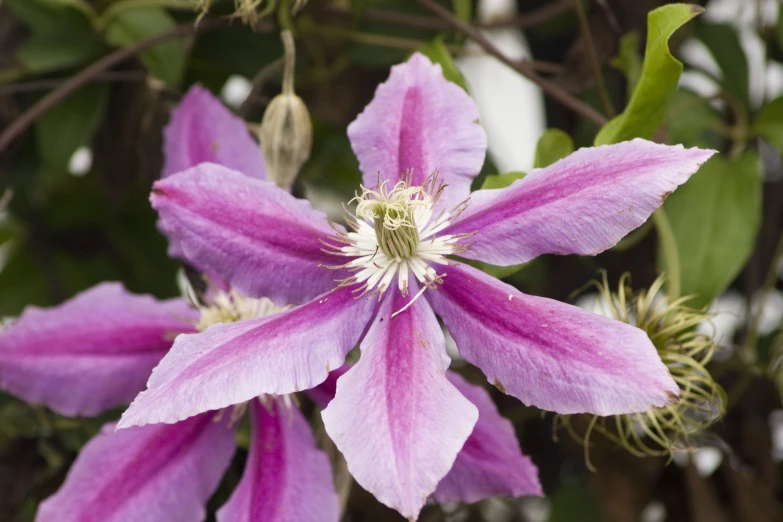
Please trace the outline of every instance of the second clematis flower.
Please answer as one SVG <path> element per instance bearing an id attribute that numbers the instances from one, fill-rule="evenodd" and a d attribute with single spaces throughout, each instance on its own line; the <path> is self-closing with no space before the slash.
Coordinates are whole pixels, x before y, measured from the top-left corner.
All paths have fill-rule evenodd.
<path id="1" fill-rule="evenodd" d="M 455 262 L 454 255 L 500 265 L 520 264 L 546 253 L 592 255 L 607 249 L 645 221 L 670 193 L 687 180 L 715 151 L 667 146 L 640 140 L 579 151 L 545 169 L 535 170 L 506 189 L 469 191 L 485 157 L 486 139 L 470 96 L 444 78 L 440 67 L 417 53 L 406 63 L 395 67 L 368 106 L 347 129 L 365 179 L 353 213 L 347 216 L 348 231 L 282 189 L 220 165 L 204 163 L 156 183 L 151 197 L 164 229 L 185 256 L 247 295 L 303 304 L 275 316 L 215 326 L 199 334 L 180 335 L 119 423 L 119 427 L 177 421 L 207 411 L 241 403 L 262 394 L 283 394 L 316 387 L 359 343 L 361 360 L 337 380 L 336 396 L 323 413 L 325 428 L 345 457 L 352 476 L 382 502 L 413 520 L 449 470 L 474 427 L 480 412 L 445 375 L 450 362 L 436 314 L 441 317 L 465 360 L 479 367 L 496 387 L 530 405 L 560 413 L 622 414 L 662 406 L 676 398 L 679 389 L 642 330 L 553 300 L 526 295 L 474 268 Z"/>

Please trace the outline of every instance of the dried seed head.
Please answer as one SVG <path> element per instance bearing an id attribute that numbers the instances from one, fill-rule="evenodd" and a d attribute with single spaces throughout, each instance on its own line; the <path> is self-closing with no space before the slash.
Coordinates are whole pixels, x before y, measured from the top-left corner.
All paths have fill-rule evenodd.
<path id="1" fill-rule="evenodd" d="M 629 286 L 627 274 L 621 277 L 616 293 L 611 292 L 605 273 L 601 282 L 595 281 L 591 284 L 598 289 L 604 314 L 615 319 L 640 328 L 647 333 L 680 390 L 680 397 L 676 402 L 660 408 L 653 408 L 645 412 L 607 417 L 591 416 L 582 432 L 570 416 L 556 416 L 553 430 L 564 427 L 573 438 L 585 445 L 586 457 L 592 433 L 597 432 L 638 456 L 653 456 L 670 455 L 673 450 L 688 449 L 690 445 L 689 439 L 703 431 L 723 415 L 726 402 L 725 392 L 705 367 L 716 349 L 716 343 L 710 336 L 696 331 L 696 325 L 711 319 L 704 311 L 691 308 L 686 304 L 690 297 L 684 297 L 671 302 L 657 294 L 665 281 L 662 275 L 649 288 L 634 294 Z"/>
<path id="2" fill-rule="evenodd" d="M 283 84 L 283 92 L 274 98 L 267 107 L 261 123 L 259 140 L 266 163 L 268 178 L 284 189 L 290 187 L 305 161 L 309 158 L 312 144 L 312 127 L 309 113 L 305 104 L 294 92 L 295 47 L 290 31 L 282 31 L 281 36 L 285 49 L 285 66 Z"/>
<path id="3" fill-rule="evenodd" d="M 260 21 L 272 13 L 278 6 L 279 0 L 234 0 L 234 12 L 233 16 L 241 19 L 243 23 L 247 24 L 254 28 L 258 27 Z M 208 12 L 215 0 L 195 0 L 195 9 L 201 11 L 197 19 L 198 23 Z M 295 15 L 306 6 L 308 0 L 290 0 L 290 14 Z M 193 0 L 180 0 L 184 3 Z"/>

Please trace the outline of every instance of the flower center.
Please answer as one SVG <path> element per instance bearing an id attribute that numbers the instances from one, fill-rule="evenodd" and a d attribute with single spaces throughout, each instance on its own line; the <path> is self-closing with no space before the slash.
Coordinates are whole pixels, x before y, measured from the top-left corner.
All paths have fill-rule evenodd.
<path id="1" fill-rule="evenodd" d="M 465 201 L 450 212 L 442 211 L 435 215 L 434 209 L 444 187 L 437 182 L 437 173 L 433 173 L 422 186 L 411 186 L 409 175 L 389 189 L 388 181 L 381 182 L 375 191 L 362 186 L 362 194 L 357 194 L 353 201 L 357 202 L 355 215 L 346 209 L 345 219 L 352 231 L 346 233 L 333 225 L 337 235 L 330 237 L 332 242 L 325 242 L 331 254 L 353 258 L 344 264 L 324 267 L 332 269 L 347 269 L 354 273 L 351 277 L 338 281 L 341 287 L 361 283 L 354 291 L 360 296 L 368 292 L 379 296 L 397 279 L 397 285 L 402 295 L 408 295 L 411 273 L 421 287 L 416 298 L 426 289 L 440 284 L 444 281 L 431 264 L 450 264 L 445 256 L 466 251 L 467 247 L 459 242 L 471 234 L 450 234 L 438 235 L 466 208 Z"/>
<path id="2" fill-rule="evenodd" d="M 246 297 L 232 289 L 228 292 L 217 291 L 209 304 L 205 305 L 198 304 L 197 300 L 190 299 L 200 311 L 200 316 L 196 326 L 199 331 L 203 331 L 216 324 L 236 322 L 276 314 L 289 308 L 275 305 L 271 300 L 264 298 L 257 299 Z"/>

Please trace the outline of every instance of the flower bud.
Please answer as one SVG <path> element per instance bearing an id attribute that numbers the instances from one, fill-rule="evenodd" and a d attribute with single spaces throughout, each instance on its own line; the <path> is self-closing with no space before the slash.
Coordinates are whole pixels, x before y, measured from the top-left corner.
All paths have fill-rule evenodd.
<path id="1" fill-rule="evenodd" d="M 707 313 L 687 306 L 688 297 L 680 298 L 672 302 L 659 294 L 665 278 L 659 277 L 648 289 L 635 293 L 626 285 L 627 275 L 621 277 L 617 292 L 611 292 L 605 274 L 602 281 L 593 283 L 600 293 L 601 314 L 640 328 L 646 332 L 681 391 L 676 403 L 638 413 L 605 417 L 592 416 L 587 423 L 573 423 L 570 416 L 557 416 L 553 429 L 566 428 L 570 435 L 587 447 L 591 436 L 595 431 L 637 456 L 655 456 L 666 455 L 677 449 L 687 449 L 690 444 L 688 439 L 702 432 L 723 415 L 726 401 L 725 391 L 712 377 L 706 367 L 717 345 L 710 335 L 697 331 L 696 326 L 711 319 Z M 577 429 L 577 424 L 585 426 L 584 432 Z"/>
<path id="2" fill-rule="evenodd" d="M 294 92 L 293 83 L 295 63 L 295 52 L 293 38 L 290 31 L 282 31 L 281 36 L 285 49 L 285 66 L 282 93 L 273 98 L 267 107 L 261 123 L 259 139 L 266 164 L 268 179 L 287 190 L 293 182 L 302 166 L 310 155 L 312 143 L 312 127 L 309 113 L 305 104 Z"/>

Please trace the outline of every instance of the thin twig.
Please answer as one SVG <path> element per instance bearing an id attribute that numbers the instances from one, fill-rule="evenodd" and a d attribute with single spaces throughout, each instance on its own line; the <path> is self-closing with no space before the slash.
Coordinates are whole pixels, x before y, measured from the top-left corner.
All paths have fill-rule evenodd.
<path id="1" fill-rule="evenodd" d="M 0 96 L 51 89 L 57 87 L 67 81 L 70 78 L 50 78 L 45 79 L 20 82 L 4 85 L 0 85 Z M 95 75 L 89 82 L 112 82 L 135 81 L 143 81 L 148 77 L 143 71 L 109 71 Z"/>
<path id="2" fill-rule="evenodd" d="M 778 268 L 783 258 L 783 233 L 778 240 L 771 262 L 764 280 L 762 288 L 759 294 L 758 308 L 755 312 L 751 309 L 748 314 L 748 322 L 749 326 L 747 334 L 741 350 L 740 354 L 744 361 L 749 364 L 755 364 L 758 358 L 757 353 L 757 348 L 761 319 L 767 299 L 774 288 L 778 273 Z"/>
<path id="3" fill-rule="evenodd" d="M 237 114 L 244 118 L 248 117 L 251 109 L 259 103 L 260 94 L 267 79 L 272 75 L 282 69 L 286 59 L 282 56 L 263 67 L 253 78 L 251 91 L 245 100 L 237 110 Z"/>
<path id="4" fill-rule="evenodd" d="M 385 9 L 367 9 L 361 16 L 366 20 L 404 26 L 410 28 L 440 31 L 451 29 L 453 26 L 440 18 L 419 16 Z M 556 16 L 569 10 L 571 6 L 571 0 L 561 0 L 548 4 L 538 9 L 507 20 L 500 20 L 481 23 L 477 23 L 476 27 L 483 29 L 508 28 L 526 28 L 533 27 L 549 20 Z M 321 12 L 351 18 L 355 16 L 353 12 L 348 9 L 330 5 L 317 10 Z"/>
<path id="5" fill-rule="evenodd" d="M 10 124 L 0 135 L 0 153 L 42 115 L 80 87 L 91 81 L 95 76 L 120 63 L 164 41 L 226 26 L 229 22 L 223 18 L 213 20 L 206 20 L 195 26 L 191 23 L 182 24 L 168 31 L 154 35 L 131 46 L 119 49 L 101 58 L 67 80 L 41 99 Z"/>
<path id="6" fill-rule="evenodd" d="M 609 118 L 613 118 L 615 115 L 604 80 L 588 21 L 581 0 L 573 0 L 574 6 L 577 13 L 582 33 L 587 45 L 587 50 L 597 87 L 605 112 Z"/>
<path id="7" fill-rule="evenodd" d="M 600 126 L 608 122 L 605 117 L 587 104 L 574 97 L 557 84 L 538 75 L 530 65 L 525 61 L 520 62 L 511 60 L 474 27 L 460 20 L 448 10 L 432 0 L 417 0 L 419 4 L 448 22 L 450 26 L 464 34 L 483 48 L 486 52 L 512 68 L 538 85 L 548 94 L 579 114 Z"/>

